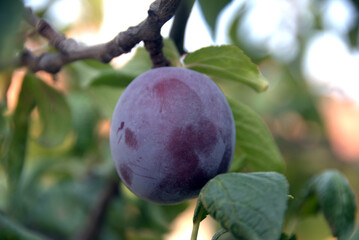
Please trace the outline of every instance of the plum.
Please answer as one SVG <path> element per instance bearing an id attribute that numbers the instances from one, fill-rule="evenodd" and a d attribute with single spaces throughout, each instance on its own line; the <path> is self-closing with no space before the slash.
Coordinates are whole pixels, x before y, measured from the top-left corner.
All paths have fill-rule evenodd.
<path id="1" fill-rule="evenodd" d="M 131 82 L 119 99 L 114 111 L 111 124 L 110 137 L 111 152 L 119 175 L 124 184 L 136 195 L 146 200 L 161 204 L 174 204 L 197 196 L 204 185 L 212 178 L 219 174 L 227 172 L 231 163 L 234 151 L 235 139 L 235 128 L 232 112 L 223 94 L 216 84 L 206 76 L 195 71 L 176 67 L 162 67 L 150 70 L 144 73 Z"/>

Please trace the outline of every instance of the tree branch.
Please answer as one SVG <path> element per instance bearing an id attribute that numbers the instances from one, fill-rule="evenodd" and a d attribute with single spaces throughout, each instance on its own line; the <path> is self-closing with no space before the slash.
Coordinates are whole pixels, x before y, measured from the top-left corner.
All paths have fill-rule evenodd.
<path id="1" fill-rule="evenodd" d="M 42 37 L 46 38 L 49 42 L 59 52 L 53 53 L 47 52 L 37 56 L 30 51 L 26 49 L 21 53 L 15 63 L 16 66 L 27 66 L 33 72 L 43 70 L 54 74 L 60 71 L 63 66 L 74 61 L 85 59 L 93 59 L 105 63 L 109 63 L 113 58 L 130 51 L 139 42 L 144 41 L 146 48 L 150 55 L 153 62 L 153 67 L 168 66 L 169 62 L 162 52 L 163 43 L 160 31 L 162 27 L 174 14 L 181 0 L 157 0 L 150 5 L 147 18 L 136 26 L 128 28 L 128 30 L 121 32 L 112 40 L 106 43 L 90 46 L 83 46 L 73 39 L 67 38 L 63 35 L 55 30 L 50 24 L 34 15 L 30 9 L 27 9 L 25 16 L 28 21 Z"/>
<path id="2" fill-rule="evenodd" d="M 106 213 L 113 197 L 119 195 L 119 182 L 113 179 L 110 179 L 100 196 L 99 200 L 90 214 L 89 218 L 84 227 L 75 238 L 75 240 L 92 240 L 97 239 L 103 225 Z"/>

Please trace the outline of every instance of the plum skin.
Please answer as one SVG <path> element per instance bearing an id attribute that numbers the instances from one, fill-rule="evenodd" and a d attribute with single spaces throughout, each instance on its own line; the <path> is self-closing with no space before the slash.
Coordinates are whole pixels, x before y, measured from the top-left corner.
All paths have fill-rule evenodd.
<path id="1" fill-rule="evenodd" d="M 118 174 L 125 185 L 135 194 L 141 198 L 158 204 L 174 204 L 198 196 L 201 189 L 208 181 L 217 175 L 228 171 L 233 157 L 235 142 L 235 128 L 232 112 L 222 92 L 214 82 L 204 75 L 195 71 L 183 68 L 169 67 L 163 67 L 150 70 L 144 73 L 131 82 L 121 96 L 117 103 L 112 117 L 110 133 L 110 142 L 111 152 Z"/>

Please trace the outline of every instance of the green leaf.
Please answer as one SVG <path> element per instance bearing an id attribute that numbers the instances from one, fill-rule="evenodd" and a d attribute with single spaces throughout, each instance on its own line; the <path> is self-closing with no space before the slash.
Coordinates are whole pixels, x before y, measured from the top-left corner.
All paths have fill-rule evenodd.
<path id="1" fill-rule="evenodd" d="M 210 27 L 211 30 L 214 35 L 216 28 L 216 24 L 218 16 L 224 7 L 232 1 L 230 0 L 199 0 L 200 5 L 204 16 L 206 21 Z"/>
<path id="2" fill-rule="evenodd" d="M 69 239 L 76 234 L 86 221 L 99 198 L 104 187 L 104 182 L 102 178 L 96 177 L 85 179 L 80 176 L 76 176 L 75 180 L 70 178 L 57 181 L 49 188 L 44 188 L 39 184 L 37 189 L 32 186 L 33 190 L 30 194 L 25 188 L 22 192 L 23 199 L 18 205 L 24 210 L 17 213 L 19 217 L 26 225 L 35 226 L 37 230 L 47 235 L 55 236 L 59 239 Z M 58 166 L 52 166 L 58 169 L 59 174 L 63 174 Z M 42 173 L 48 175 L 46 171 Z M 50 176 L 54 176 L 53 172 Z"/>
<path id="3" fill-rule="evenodd" d="M 180 55 L 175 44 L 172 39 L 163 39 L 164 43 L 163 52 L 167 59 L 171 62 L 171 66 L 177 67 L 181 67 L 182 65 L 181 61 L 180 60 Z"/>
<path id="4" fill-rule="evenodd" d="M 215 234 L 212 238 L 212 240 L 238 240 L 238 238 L 236 238 L 228 231 L 224 229 L 221 230 Z"/>
<path id="5" fill-rule="evenodd" d="M 97 71 L 103 70 L 112 69 L 112 66 L 109 64 L 103 63 L 96 60 L 90 59 L 84 59 L 86 60 L 81 60 L 82 63 L 88 67 L 94 70 L 99 70 Z"/>
<path id="6" fill-rule="evenodd" d="M 359 44 L 359 24 L 357 23 L 355 24 L 354 25 L 350 30 L 348 34 L 348 35 L 350 42 L 351 47 L 354 48 L 358 46 Z"/>
<path id="7" fill-rule="evenodd" d="M 298 198 L 293 207 L 295 212 L 299 212 L 301 217 L 307 216 L 311 214 L 315 214 L 320 210 L 322 211 L 331 229 L 333 236 L 338 237 L 339 240 L 343 239 L 344 240 L 348 239 L 353 232 L 355 220 L 356 206 L 355 196 L 346 178 L 341 173 L 336 170 L 327 170 L 311 179 L 306 187 Z"/>
<path id="8" fill-rule="evenodd" d="M 234 117 L 236 129 L 236 151 L 240 151 L 240 157 L 244 158 L 244 164 L 248 166 L 253 171 L 271 171 L 284 172 L 285 166 L 284 161 L 272 136 L 261 117 L 246 105 L 238 102 L 229 101 Z M 237 161 L 236 157 L 233 164 Z"/>
<path id="9" fill-rule="evenodd" d="M 67 136 L 71 127 L 71 116 L 70 109 L 65 99 L 64 95 L 60 93 L 56 90 L 45 83 L 41 80 L 36 78 L 33 76 L 30 81 L 31 85 L 30 87 L 33 95 L 36 101 L 37 106 L 41 122 L 42 127 L 41 132 L 37 138 L 37 142 L 42 145 L 46 147 L 53 147 L 58 145 L 62 143 Z"/>
<path id="10" fill-rule="evenodd" d="M 120 69 L 109 69 L 102 71 L 90 80 L 89 87 L 98 86 L 107 86 L 114 87 L 123 88 L 127 87 L 129 83 L 139 75 L 151 69 L 152 65 L 151 61 L 147 52 L 145 48 L 141 47 L 138 47 L 134 56 L 125 66 Z"/>
<path id="11" fill-rule="evenodd" d="M 259 92 L 265 91 L 268 87 L 268 83 L 260 73 L 257 66 L 244 54 L 242 50 L 237 47 L 230 45 L 225 45 L 223 46 L 212 46 L 200 49 L 192 53 L 190 53 L 185 57 L 184 62 L 186 67 L 205 74 L 214 80 L 219 82 L 223 80 L 226 80 L 244 83 L 248 86 Z"/>
<path id="12" fill-rule="evenodd" d="M 22 43 L 21 39 L 17 36 L 19 33 L 20 24 L 23 16 L 24 9 L 23 4 L 21 0 L 14 0 L 10 1 L 0 1 L 0 35 L 1 36 L 0 41 L 0 62 L 9 61 L 13 56 L 15 49 L 18 45 Z"/>
<path id="13" fill-rule="evenodd" d="M 104 71 L 99 75 L 94 78 L 91 82 L 90 86 L 109 86 L 113 87 L 126 88 L 129 84 L 135 77 L 135 76 L 123 72 L 118 70 L 110 69 L 112 70 L 108 70 Z"/>
<path id="14" fill-rule="evenodd" d="M 238 46 L 236 47 L 242 48 L 243 44 L 241 41 L 241 37 L 240 39 L 239 36 L 238 32 L 240 24 L 244 18 L 247 6 L 245 3 L 237 12 L 237 14 L 230 25 L 229 31 L 228 34 L 230 38 L 230 40 L 232 44 Z"/>
<path id="15" fill-rule="evenodd" d="M 0 213 L 0 239 L 9 240 L 45 240 L 45 238 L 26 229 L 24 227 L 10 219 Z"/>
<path id="16" fill-rule="evenodd" d="M 23 81 L 18 100 L 18 104 L 12 117 L 12 122 L 11 126 L 10 139 L 4 151 L 5 152 L 4 163 L 5 171 L 11 185 L 14 186 L 16 185 L 20 177 L 23 167 L 26 153 L 27 143 L 29 124 L 30 114 L 35 106 L 35 101 L 32 90 L 31 84 L 33 79 L 30 75 L 26 75 Z"/>
<path id="17" fill-rule="evenodd" d="M 199 200 L 208 213 L 221 224 L 223 228 L 231 232 L 236 238 L 248 240 L 262 240 L 279 239 L 281 232 L 284 219 L 284 215 L 287 208 L 288 190 L 288 184 L 284 176 L 278 173 L 272 172 L 259 172 L 255 173 L 231 173 L 219 175 L 208 182 L 201 191 L 199 195 Z"/>
<path id="18" fill-rule="evenodd" d="M 112 117 L 113 111 L 115 107 L 117 102 L 123 91 L 123 89 L 118 87 L 114 87 L 103 85 L 101 86 L 97 86 L 89 87 L 89 88 L 85 90 L 85 92 L 89 97 L 91 99 L 91 103 L 99 110 L 100 116 L 109 119 Z"/>
<path id="19" fill-rule="evenodd" d="M 120 69 L 121 72 L 130 76 L 136 77 L 141 74 L 151 69 L 152 68 L 152 64 L 151 60 L 147 51 L 144 47 L 138 47 L 136 50 L 135 54 L 131 59 L 125 66 Z"/>
<path id="20" fill-rule="evenodd" d="M 339 238 L 337 239 L 347 239 L 352 233 L 354 228 L 356 208 L 356 203 L 354 194 L 347 180 L 341 173 L 336 170 L 328 170 L 316 177 L 313 181 L 312 186 L 317 196 L 320 207 L 323 212 L 325 217 L 328 222 L 334 236 Z"/>
<path id="21" fill-rule="evenodd" d="M 88 150 L 93 150 L 98 144 L 98 140 L 96 134 L 96 125 L 98 124 L 99 118 L 97 110 L 91 102 L 91 98 L 82 92 L 72 92 L 67 98 L 69 105 L 71 109 L 72 115 L 72 128 L 73 132 L 76 136 L 76 141 L 73 146 L 74 153 L 81 155 L 86 154 Z"/>
<path id="22" fill-rule="evenodd" d="M 3 159 L 5 159 L 6 150 L 8 149 L 8 145 L 9 139 L 11 135 L 10 130 L 10 122 L 8 118 L 8 117 L 5 116 L 5 111 L 7 110 L 7 106 L 5 102 L 4 100 L 4 102 L 0 102 L 0 115 L 1 113 L 0 122 L 0 164 L 2 164 Z"/>
<path id="23" fill-rule="evenodd" d="M 76 61 L 67 65 L 67 70 L 71 76 L 71 81 L 72 89 L 84 89 L 88 87 L 92 82 L 93 79 L 100 75 L 104 72 L 109 71 L 113 69 L 111 65 L 107 64 L 99 63 L 93 60 L 82 60 L 80 61 Z"/>

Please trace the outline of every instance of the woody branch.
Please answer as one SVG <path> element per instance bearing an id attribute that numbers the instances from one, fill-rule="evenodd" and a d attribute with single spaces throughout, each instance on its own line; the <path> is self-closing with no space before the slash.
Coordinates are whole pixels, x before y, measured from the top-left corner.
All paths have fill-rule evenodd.
<path id="1" fill-rule="evenodd" d="M 55 30 L 49 23 L 33 14 L 31 9 L 27 9 L 25 16 L 27 20 L 41 36 L 48 40 L 50 44 L 58 51 L 56 52 L 47 52 L 40 55 L 36 55 L 26 49 L 22 51 L 17 61 L 16 65 L 21 66 L 27 66 L 31 71 L 36 72 L 40 70 L 55 74 L 60 71 L 63 66 L 74 61 L 85 59 L 93 59 L 104 63 L 108 63 L 115 57 L 128 52 L 140 42 L 143 41 L 146 48 L 151 58 L 154 67 L 166 66 L 171 65 L 162 52 L 163 43 L 160 31 L 162 27 L 174 14 L 181 0 L 157 0 L 150 5 L 147 18 L 136 26 L 130 27 L 126 31 L 121 32 L 110 41 L 105 43 L 89 46 L 83 45 L 71 38 L 67 38 L 62 34 Z"/>

